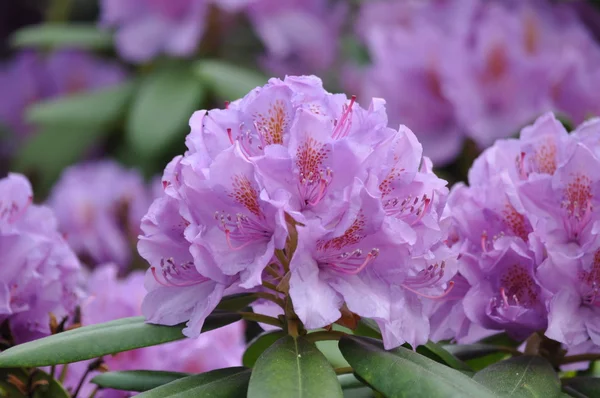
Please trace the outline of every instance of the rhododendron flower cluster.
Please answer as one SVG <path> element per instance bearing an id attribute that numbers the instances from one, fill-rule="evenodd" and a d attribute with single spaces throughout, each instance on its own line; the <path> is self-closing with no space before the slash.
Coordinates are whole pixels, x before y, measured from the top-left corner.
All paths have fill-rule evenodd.
<path id="1" fill-rule="evenodd" d="M 441 214 L 447 195 L 446 183 L 433 174 L 430 161 L 421 155 L 421 146 L 407 127 L 388 128 L 383 100 L 374 99 L 368 109 L 361 108 L 353 97 L 325 92 L 319 79 L 313 76 L 273 79 L 223 110 L 197 111 L 190 120 L 191 132 L 186 139 L 187 151 L 169 164 L 163 176 L 164 194 L 152 204 L 142 223 L 143 234 L 138 245 L 140 253 L 152 265 L 145 280 L 148 291 L 142 310 L 150 322 L 170 325 L 187 321 L 186 336 L 199 335 L 204 320 L 225 294 L 249 291 L 266 290 L 282 299 L 291 298 L 294 311 L 307 328 L 320 328 L 334 323 L 347 311 L 376 320 L 382 330 L 386 347 L 393 347 L 405 342 L 415 345 L 428 341 L 429 325 L 426 312 L 430 301 L 449 292 L 455 263 L 451 250 L 443 243 L 447 233 Z"/>
<path id="2" fill-rule="evenodd" d="M 600 181 L 600 118 L 588 121 L 569 134 L 553 114 L 546 114 L 521 131 L 520 139 L 500 140 L 478 158 L 469 173 L 469 187 L 459 184 L 454 187 L 448 202 L 456 227 L 452 241 L 460 252 L 459 270 L 470 286 L 463 299 L 464 312 L 471 321 L 488 329 L 505 330 L 516 339 L 522 339 L 537 331 L 545 332 L 546 336 L 575 349 L 583 344 L 600 344 L 598 333 L 598 299 L 600 260 L 599 213 L 598 208 Z"/>
<path id="3" fill-rule="evenodd" d="M 481 0 L 449 1 L 442 0 L 397 2 L 384 0 L 363 2 L 357 32 L 369 51 L 372 63 L 362 70 L 353 70 L 347 74 L 347 85 L 365 97 L 381 96 L 388 101 L 390 118 L 393 122 L 407 123 L 423 143 L 426 155 L 431 157 L 436 164 L 452 162 L 460 152 L 465 137 L 472 138 L 483 150 L 497 139 L 509 137 L 545 111 L 555 111 L 577 125 L 600 111 L 600 73 L 600 50 L 595 40 L 576 15 L 571 5 L 540 1 L 485 1 Z"/>
<path id="4" fill-rule="evenodd" d="M 136 238 L 140 231 L 139 224 L 152 199 L 152 188 L 145 185 L 141 175 L 135 170 L 128 170 L 112 160 L 106 160 L 80 164 L 67 168 L 55 186 L 48 201 L 50 207 L 55 211 L 59 224 L 59 228 L 75 251 L 90 267 L 105 262 L 113 262 L 123 268 L 127 267 L 130 263 Z"/>
<path id="5" fill-rule="evenodd" d="M 0 181 L 0 250 L 2 277 L 0 281 L 0 324 L 7 322 L 13 342 L 19 343 L 31 340 L 51 334 L 51 322 L 52 316 L 59 321 L 72 315 L 81 296 L 77 286 L 80 276 L 80 263 L 58 231 L 56 219 L 49 208 L 32 204 L 32 190 L 28 180 L 20 174 L 10 174 Z"/>
<path id="6" fill-rule="evenodd" d="M 241 359 L 245 347 L 244 332 L 244 324 L 240 321 L 217 330 L 204 333 L 197 339 L 187 339 L 167 344 L 144 348 L 103 357 L 104 368 L 112 371 L 136 369 L 199 373 L 226 367 L 241 366 Z M 140 315 L 142 302 L 145 292 L 143 283 L 144 273 L 136 270 L 123 279 L 117 278 L 118 267 L 113 264 L 105 264 L 96 268 L 87 279 L 87 289 L 88 296 L 83 302 L 81 308 L 83 325 L 91 325 L 111 321 L 116 319 Z M 65 387 L 73 392 L 77 387 L 82 377 L 86 377 L 80 395 L 89 396 L 96 386 L 89 382 L 98 371 L 93 371 L 86 375 L 87 370 L 95 361 L 85 361 L 69 365 L 66 372 Z M 105 398 L 123 398 L 131 396 L 130 392 L 102 389 L 95 396 Z"/>

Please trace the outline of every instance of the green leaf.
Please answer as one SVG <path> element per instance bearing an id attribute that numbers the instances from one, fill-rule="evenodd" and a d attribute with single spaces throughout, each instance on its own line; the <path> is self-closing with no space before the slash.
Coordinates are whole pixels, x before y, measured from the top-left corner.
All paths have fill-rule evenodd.
<path id="1" fill-rule="evenodd" d="M 183 137 L 187 130 L 188 122 L 194 111 L 197 110 L 205 95 L 205 91 L 202 84 L 193 74 L 188 65 L 177 63 L 165 63 L 144 77 L 127 119 L 126 128 L 126 136 L 133 149 L 143 155 L 152 157 L 160 154 L 164 147 Z"/>
<path id="2" fill-rule="evenodd" d="M 254 367 L 256 362 L 262 353 L 278 340 L 286 335 L 283 331 L 279 330 L 276 331 L 266 332 L 254 338 L 249 344 L 243 356 L 242 362 L 244 366 L 250 368 Z"/>
<path id="3" fill-rule="evenodd" d="M 267 83 L 268 78 L 259 72 L 216 60 L 204 60 L 196 63 L 195 67 L 195 71 L 200 78 L 210 87 L 211 91 L 215 94 L 222 100 L 232 101 L 240 98 L 244 96 L 250 91 Z"/>
<path id="4" fill-rule="evenodd" d="M 248 390 L 248 398 L 295 398 L 326 397 L 331 398 L 342 397 L 342 390 L 333 369 L 321 352 L 311 343 L 302 337 L 285 336 L 270 347 L 262 354 L 256 363 L 252 373 Z"/>
<path id="5" fill-rule="evenodd" d="M 589 398 L 600 397 L 600 378 L 592 377 L 573 377 L 575 378 L 564 379 L 563 383 L 563 387 L 564 391 L 568 393 L 572 396 L 579 398 Z"/>
<path id="6" fill-rule="evenodd" d="M 363 387 L 366 385 L 359 380 L 358 380 L 355 375 L 351 374 L 342 374 L 337 376 L 339 382 L 343 390 L 344 389 L 353 389 Z"/>
<path id="7" fill-rule="evenodd" d="M 241 398 L 246 396 L 247 387 L 250 376 L 250 371 L 244 368 L 238 367 L 236 368 L 228 368 L 216 370 L 209 372 L 186 377 L 142 393 L 136 396 L 139 398 L 191 398 L 200 397 L 223 398 Z"/>
<path id="8" fill-rule="evenodd" d="M 150 390 L 179 379 L 190 376 L 190 374 L 177 372 L 158 371 L 138 370 L 132 370 L 130 371 L 119 371 L 102 373 L 94 377 L 91 382 L 105 388 L 109 388 L 127 391 L 138 391 L 138 392 Z"/>
<path id="9" fill-rule="evenodd" d="M 157 345 L 185 338 L 181 331 L 185 325 L 168 326 L 153 325 L 146 323 L 143 317 L 132 317 L 109 322 L 102 324 L 83 327 L 12 347 L 0 353 L 0 367 L 36 367 L 76 362 L 143 347 Z M 239 315 L 228 313 L 214 313 L 205 320 L 203 331 L 215 329 L 234 322 L 240 319 Z"/>
<path id="10" fill-rule="evenodd" d="M 242 293 L 224 297 L 216 307 L 217 310 L 229 311 L 233 312 L 236 311 L 240 311 L 244 309 L 258 299 L 256 295 L 249 293 Z"/>
<path id="11" fill-rule="evenodd" d="M 474 371 L 468 365 L 444 349 L 440 344 L 429 342 L 424 345 L 418 347 L 417 352 L 430 358 L 437 362 L 444 363 L 453 368 L 457 370 L 464 371 L 472 373 Z"/>
<path id="12" fill-rule="evenodd" d="M 382 337 L 381 333 L 377 324 L 374 320 L 366 318 L 361 318 L 355 331 L 354 332 L 355 335 L 374 338 L 377 339 L 381 339 Z"/>
<path id="13" fill-rule="evenodd" d="M 93 49 L 107 49 L 112 47 L 112 36 L 109 31 L 101 30 L 95 25 L 89 24 L 46 24 L 29 26 L 20 29 L 12 36 L 11 41 L 12 45 L 18 47 L 63 47 Z"/>
<path id="14" fill-rule="evenodd" d="M 32 380 L 32 384 L 37 386 L 33 391 L 32 398 L 69 398 L 70 396 L 65 390 L 59 382 L 46 373 L 40 370 L 36 370 L 33 376 Z"/>
<path id="15" fill-rule="evenodd" d="M 348 363 L 341 353 L 339 349 L 337 341 L 319 341 L 315 343 L 317 347 L 325 356 L 331 365 L 335 368 L 348 367 L 349 365 Z"/>
<path id="16" fill-rule="evenodd" d="M 560 382 L 557 375 L 552 366 L 549 362 L 542 358 L 537 356 L 519 356 L 494 364 L 475 374 L 473 379 L 489 388 L 502 397 L 527 398 L 541 397 L 546 398 L 551 398 L 558 397 L 561 393 Z"/>
<path id="17" fill-rule="evenodd" d="M 95 129 L 105 129 L 111 127 L 125 115 L 125 111 L 135 89 L 135 83 L 127 82 L 122 84 L 90 92 L 78 93 L 71 95 L 48 100 L 36 103 L 29 108 L 27 114 L 28 121 L 38 126 L 55 126 L 75 128 L 81 128 L 80 134 L 91 127 Z"/>
<path id="18" fill-rule="evenodd" d="M 469 397 L 478 398 L 489 398 L 496 397 L 491 391 L 460 372 L 438 363 L 411 350 L 401 347 L 388 351 L 384 350 L 381 342 L 369 338 L 348 336 L 341 339 L 339 343 L 340 349 L 356 373 L 373 388 L 390 398 L 399 397 L 422 397 L 465 398 Z"/>
<path id="19" fill-rule="evenodd" d="M 461 345 L 457 344 L 456 345 L 452 344 L 446 345 L 443 348 L 456 357 L 462 360 L 468 360 L 483 357 L 495 353 L 503 351 L 497 346 L 489 344 L 479 343 L 474 344 Z"/>

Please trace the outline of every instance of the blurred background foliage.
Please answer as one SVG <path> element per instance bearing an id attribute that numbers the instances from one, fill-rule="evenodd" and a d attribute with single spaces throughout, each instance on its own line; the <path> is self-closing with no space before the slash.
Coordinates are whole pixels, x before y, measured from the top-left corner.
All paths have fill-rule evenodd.
<path id="1" fill-rule="evenodd" d="M 77 80 L 80 71 L 88 81 L 56 94 L 21 99 L 25 104 L 22 118 L 26 134 L 12 130 L 0 117 L 0 175 L 10 171 L 23 172 L 31 179 L 39 202 L 45 198 L 65 167 L 81 161 L 105 157 L 114 158 L 124 165 L 139 169 L 147 179 L 160 174 L 168 161 L 185 150 L 184 138 L 188 131 L 188 119 L 195 110 L 225 107 L 225 103 L 241 97 L 254 87 L 264 84 L 270 76 L 282 77 L 288 73 L 316 73 L 322 78 L 328 91 L 353 93 L 353 79 L 347 77 L 348 65 L 363 67 L 369 65 L 373 54 L 357 32 L 367 1 L 330 1 L 330 6 L 343 4 L 343 20 L 335 37 L 335 55 L 325 68 L 316 63 L 296 70 L 302 60 L 287 59 L 286 67 L 273 67 L 264 60 L 265 46 L 247 13 L 226 11 L 217 1 L 209 6 L 202 38 L 193 54 L 179 58 L 160 55 L 146 61 L 131 63 L 121 56 L 115 46 L 115 31 L 99 25 L 101 6 L 96 0 L 0 0 L 0 64 L 8 65 L 20 54 L 33 50 L 44 58 L 63 50 L 82 50 L 94 57 L 94 62 L 104 61 L 120 65 L 125 77 L 109 84 L 93 84 L 94 74 L 83 70 L 90 65 L 73 65 L 73 70 L 67 71 L 68 77 Z M 468 168 L 482 148 L 467 136 L 457 157 L 438 169 L 439 174 L 451 182 L 465 180 Z M 2 101 L 6 102 L 27 84 L 27 78 L 10 76 L 4 82 L 0 79 Z M 598 14 L 590 7 L 576 13 L 593 34 L 598 34 Z M 323 17 L 326 25 L 333 24 L 336 17 L 333 11 Z M 573 5 L 575 9 L 587 1 L 562 1 Z M 419 137 L 420 128 L 407 123 Z M 359 96 L 359 100 L 364 106 L 369 100 Z M 455 15 L 447 14 L 442 19 L 451 20 Z M 22 81 L 11 86 L 10 79 Z M 394 114 L 394 109 L 388 108 L 388 114 Z M 565 125 L 572 122 L 565 116 Z M 301 36 L 310 32 L 295 32 Z"/>

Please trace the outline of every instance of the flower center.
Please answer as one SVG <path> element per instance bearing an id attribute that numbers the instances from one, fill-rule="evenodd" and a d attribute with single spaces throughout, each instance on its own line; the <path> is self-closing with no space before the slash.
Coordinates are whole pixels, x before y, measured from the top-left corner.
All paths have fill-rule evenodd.
<path id="1" fill-rule="evenodd" d="M 433 288 L 440 282 L 444 275 L 445 269 L 445 261 L 443 261 L 439 264 L 429 265 L 428 267 L 418 272 L 416 275 L 407 277 L 404 281 L 401 286 L 406 289 L 422 297 L 433 299 L 439 299 L 445 297 L 450 293 L 454 286 L 454 282 L 450 281 L 447 288 L 441 295 L 433 296 L 425 294 L 419 291 L 420 289 Z"/>
<path id="2" fill-rule="evenodd" d="M 568 221 L 566 224 L 567 231 L 572 238 L 578 239 L 582 231 L 590 221 L 593 210 L 591 186 L 591 181 L 587 176 L 579 174 L 575 174 L 565 189 L 563 199 L 561 206 L 566 212 Z"/>
<path id="3" fill-rule="evenodd" d="M 342 251 L 349 246 L 356 246 L 365 237 L 364 233 L 365 219 L 364 215 L 361 211 L 350 227 L 345 231 L 343 235 L 327 240 L 322 240 L 317 243 L 317 250 L 321 253 L 318 260 L 319 264 L 326 266 L 338 272 L 346 274 L 357 274 L 363 270 L 371 262 L 379 255 L 379 249 L 373 248 L 366 253 L 360 248 Z"/>
<path id="4" fill-rule="evenodd" d="M 188 262 L 177 265 L 172 257 L 167 259 L 161 259 L 160 264 L 160 270 L 157 270 L 155 266 L 151 267 L 151 271 L 156 281 L 163 286 L 172 287 L 183 287 L 195 285 L 207 281 L 208 279 L 199 274 L 192 262 Z"/>
<path id="5" fill-rule="evenodd" d="M 509 267 L 500 280 L 500 287 L 498 291 L 498 295 L 494 299 L 494 306 L 500 306 L 506 309 L 511 306 L 530 307 L 538 300 L 538 288 L 535 282 L 527 270 L 516 264 Z"/>

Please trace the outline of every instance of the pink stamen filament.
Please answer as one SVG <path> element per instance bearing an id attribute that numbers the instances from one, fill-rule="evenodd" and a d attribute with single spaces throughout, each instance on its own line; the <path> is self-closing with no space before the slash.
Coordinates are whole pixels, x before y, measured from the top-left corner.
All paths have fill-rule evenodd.
<path id="1" fill-rule="evenodd" d="M 300 173 L 300 183 L 299 190 L 300 194 L 304 199 L 305 204 L 312 206 L 316 205 L 325 197 L 326 191 L 332 180 L 333 172 L 328 167 L 324 172 L 320 172 L 317 180 L 312 171 L 306 176 Z"/>
<path id="2" fill-rule="evenodd" d="M 346 137 L 349 133 L 351 128 L 352 122 L 351 116 L 353 111 L 352 108 L 356 100 L 356 96 L 354 95 L 350 98 L 350 102 L 348 105 L 344 105 L 342 115 L 338 121 L 336 122 L 334 130 L 332 134 L 332 138 L 337 140 Z"/>
<path id="3" fill-rule="evenodd" d="M 340 254 L 327 256 L 320 259 L 319 263 L 329 267 L 338 272 L 350 275 L 356 275 L 366 268 L 368 264 L 372 262 L 379 254 L 379 250 L 374 247 L 367 255 L 363 257 L 363 252 L 359 248 L 353 251 Z"/>
<path id="4" fill-rule="evenodd" d="M 238 213 L 234 219 L 231 215 L 217 212 L 215 214 L 215 219 L 219 221 L 218 226 L 225 234 L 225 236 L 228 246 L 233 250 L 240 250 L 254 243 L 270 239 L 272 234 L 268 228 L 252 218 Z M 234 245 L 233 241 L 242 242 L 242 244 L 237 246 Z"/>

